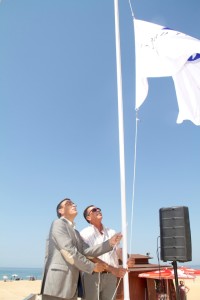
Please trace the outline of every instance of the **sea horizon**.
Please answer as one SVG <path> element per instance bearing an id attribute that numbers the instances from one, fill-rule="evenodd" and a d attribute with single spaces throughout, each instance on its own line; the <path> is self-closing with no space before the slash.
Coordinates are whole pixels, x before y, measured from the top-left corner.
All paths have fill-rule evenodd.
<path id="1" fill-rule="evenodd" d="M 43 268 L 41 267 L 20 267 L 22 268 L 14 267 L 0 267 L 0 281 L 4 280 L 5 276 L 7 276 L 7 280 L 14 280 L 17 278 L 19 278 L 21 280 L 29 280 L 31 277 L 35 279 L 35 280 L 39 280 L 42 278 Z"/>
<path id="2" fill-rule="evenodd" d="M 22 268 L 16 267 L 0 267 L 0 281 L 2 281 L 4 280 L 4 276 L 7 276 L 7 280 L 14 280 L 17 278 L 19 278 L 21 280 L 30 280 L 31 277 L 34 277 L 35 280 L 41 280 L 42 278 L 43 271 L 43 267 L 20 267 Z M 182 266 L 191 268 L 196 269 L 200 269 L 200 264 L 191 264 L 188 262 L 186 263 L 178 263 L 178 267 Z"/>

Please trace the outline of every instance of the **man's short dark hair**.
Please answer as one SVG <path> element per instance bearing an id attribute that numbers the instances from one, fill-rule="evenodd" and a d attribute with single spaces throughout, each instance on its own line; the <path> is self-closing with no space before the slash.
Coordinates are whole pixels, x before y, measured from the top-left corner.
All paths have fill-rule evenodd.
<path id="1" fill-rule="evenodd" d="M 87 220 L 88 213 L 87 212 L 88 208 L 92 207 L 95 205 L 90 205 L 86 207 L 83 213 L 83 215 L 85 219 L 89 224 L 90 222 L 91 221 Z"/>
<path id="2" fill-rule="evenodd" d="M 61 216 L 61 215 L 58 211 L 61 207 L 62 202 L 67 200 L 70 201 L 72 200 L 68 198 L 64 198 L 64 199 L 60 201 L 56 208 L 56 212 L 59 219 Z"/>

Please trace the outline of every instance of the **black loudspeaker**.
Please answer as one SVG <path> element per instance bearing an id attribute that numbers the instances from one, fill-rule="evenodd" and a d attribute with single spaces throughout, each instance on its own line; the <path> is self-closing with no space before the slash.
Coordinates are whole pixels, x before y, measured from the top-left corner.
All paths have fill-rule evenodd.
<path id="1" fill-rule="evenodd" d="M 184 262 L 191 261 L 192 259 L 191 233 L 190 230 L 189 214 L 188 207 L 181 206 L 183 207 L 178 207 L 162 208 L 159 210 L 160 220 L 160 229 L 161 251 L 161 260 L 166 261 L 177 261 Z"/>

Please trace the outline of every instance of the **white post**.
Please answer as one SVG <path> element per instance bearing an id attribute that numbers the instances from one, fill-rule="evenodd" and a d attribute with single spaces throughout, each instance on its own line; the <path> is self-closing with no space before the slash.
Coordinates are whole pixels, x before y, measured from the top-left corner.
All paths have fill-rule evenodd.
<path id="1" fill-rule="evenodd" d="M 122 223 L 123 245 L 123 267 L 127 269 L 127 232 L 126 209 L 126 203 L 125 180 L 125 170 L 124 147 L 124 138 L 123 115 L 123 104 L 122 89 L 121 60 L 120 41 L 119 18 L 118 0 L 114 0 L 115 22 L 115 26 L 116 48 L 116 56 L 117 74 L 117 78 L 118 100 L 118 112 L 119 134 L 119 144 L 120 166 L 120 171 L 121 193 L 121 211 Z M 129 284 L 128 271 L 123 279 L 124 295 L 124 300 L 130 300 L 129 291 Z"/>

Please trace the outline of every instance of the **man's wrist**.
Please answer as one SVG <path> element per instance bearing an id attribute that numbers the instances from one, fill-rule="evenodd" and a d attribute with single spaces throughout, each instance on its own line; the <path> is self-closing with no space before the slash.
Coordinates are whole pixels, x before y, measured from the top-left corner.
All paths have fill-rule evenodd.
<path id="1" fill-rule="evenodd" d="M 114 248 L 115 244 L 114 245 L 111 241 L 111 239 L 109 239 L 109 244 L 111 248 Z"/>
<path id="2" fill-rule="evenodd" d="M 112 272 L 113 267 L 107 264 L 106 263 L 105 271 L 110 272 Z"/>

